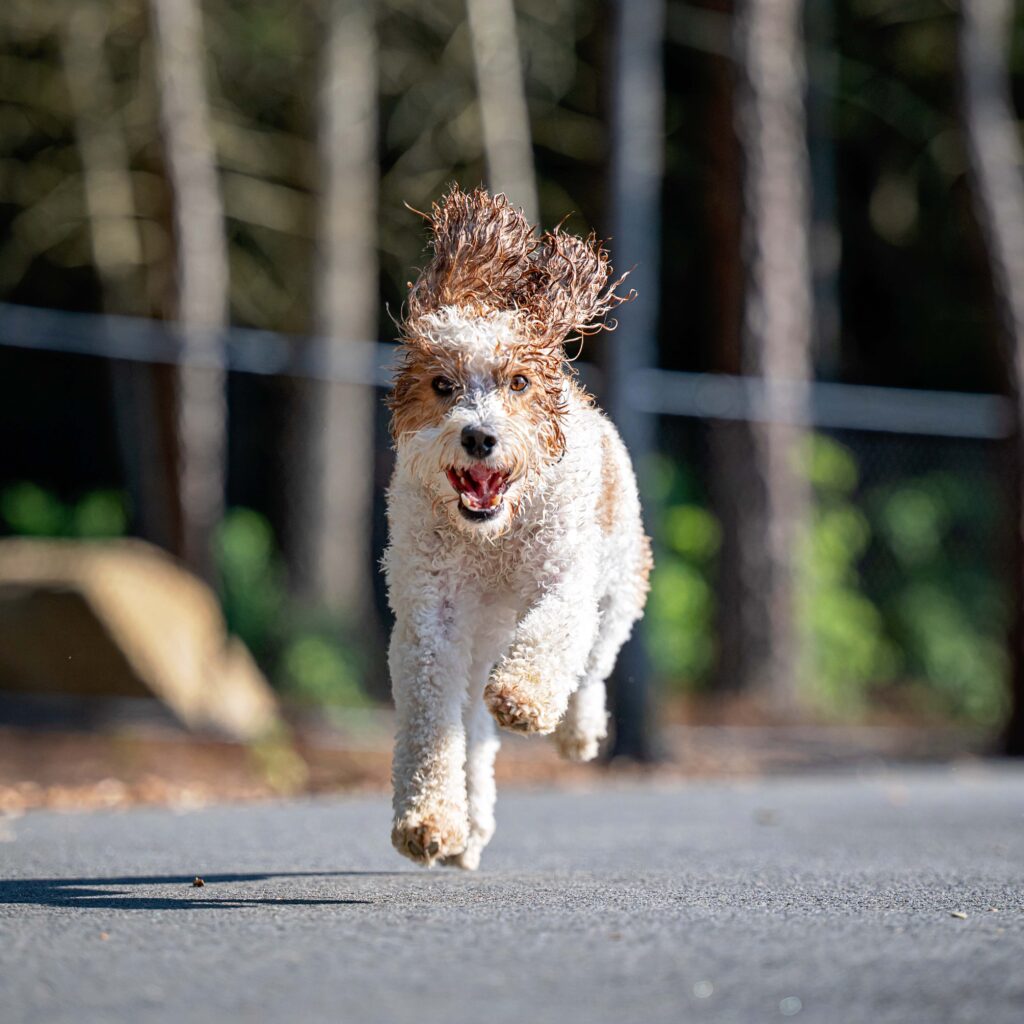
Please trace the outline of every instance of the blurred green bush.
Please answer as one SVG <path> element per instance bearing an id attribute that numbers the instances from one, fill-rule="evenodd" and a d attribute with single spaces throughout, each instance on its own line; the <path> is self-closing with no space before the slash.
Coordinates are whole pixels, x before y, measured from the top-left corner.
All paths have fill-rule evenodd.
<path id="1" fill-rule="evenodd" d="M 902 676 L 917 704 L 985 725 L 996 725 L 1004 716 L 1007 704 L 1008 653 L 1006 649 L 1009 609 L 1004 582 L 983 570 L 978 554 L 996 533 L 1000 502 L 990 483 L 964 479 L 946 471 L 933 471 L 912 479 L 881 487 L 866 497 L 880 546 L 895 565 L 880 596 L 889 631 L 903 654 Z"/>
<path id="2" fill-rule="evenodd" d="M 849 715 L 864 710 L 873 689 L 894 677 L 898 663 L 897 653 L 887 636 L 884 618 L 864 586 L 859 567 L 871 541 L 872 525 L 854 502 L 860 475 L 851 452 L 834 440 L 816 433 L 808 436 L 802 464 L 812 489 L 813 505 L 809 536 L 805 537 L 798 567 L 796 597 L 798 614 L 805 641 L 806 660 L 800 682 L 812 705 L 828 714 Z"/>
<path id="3" fill-rule="evenodd" d="M 371 703 L 362 684 L 365 672 L 356 644 L 346 635 L 344 627 L 322 609 L 303 607 L 289 596 L 282 559 L 269 523 L 262 515 L 249 509 L 239 508 L 229 510 L 217 533 L 217 550 L 224 611 L 229 629 L 245 642 L 278 691 L 301 702 L 327 706 L 364 707 Z"/>
<path id="4" fill-rule="evenodd" d="M 683 690 L 697 688 L 709 678 L 715 659 L 714 626 L 715 605 L 714 586 L 715 559 L 720 543 L 720 529 L 717 521 L 707 509 L 695 503 L 680 503 L 665 507 L 658 535 L 665 548 L 656 556 L 645 622 L 652 663 L 661 676 Z M 667 491 L 678 489 L 677 468 L 665 461 L 657 468 L 662 488 Z"/>
<path id="5" fill-rule="evenodd" d="M 9 533 L 22 536 L 78 538 L 82 539 L 115 537 L 125 535 L 128 521 L 128 508 L 125 495 L 115 490 L 97 490 L 88 493 L 75 503 L 67 504 L 62 502 L 51 492 L 32 482 L 19 482 L 4 489 L 0 494 L 0 517 Z"/>
<path id="6" fill-rule="evenodd" d="M 990 727 L 1005 714 L 1007 602 L 1000 582 L 979 557 L 994 531 L 998 497 L 950 473 L 935 472 L 864 490 L 853 451 L 830 437 L 810 434 L 801 463 L 812 488 L 814 506 L 809 531 L 801 547 L 797 569 L 797 610 L 806 653 L 800 684 L 810 707 L 827 716 L 850 718 L 882 704 L 916 715 L 953 719 Z M 673 693 L 699 692 L 709 687 L 715 662 L 715 580 L 721 531 L 688 467 L 660 457 L 649 467 L 655 506 L 661 509 L 656 529 L 659 544 L 646 623 L 652 661 L 664 687 Z"/>

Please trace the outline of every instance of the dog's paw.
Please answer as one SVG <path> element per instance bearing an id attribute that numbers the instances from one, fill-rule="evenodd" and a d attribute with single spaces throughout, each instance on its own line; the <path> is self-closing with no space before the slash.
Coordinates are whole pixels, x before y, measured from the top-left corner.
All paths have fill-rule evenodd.
<path id="1" fill-rule="evenodd" d="M 454 867 L 472 871 L 479 868 L 482 852 L 494 834 L 495 828 L 493 818 L 489 822 L 471 821 L 469 837 L 465 847 L 460 853 L 445 858 L 442 862 L 445 866 Z"/>
<path id="2" fill-rule="evenodd" d="M 484 702 L 500 726 L 514 732 L 538 734 L 547 734 L 554 731 L 558 723 L 559 714 L 544 701 L 537 698 L 539 680 L 533 681 L 499 672 L 495 674 L 484 690 Z"/>
<path id="3" fill-rule="evenodd" d="M 597 756 L 602 737 L 581 731 L 566 725 L 564 721 L 555 731 L 554 738 L 556 747 L 563 758 L 570 761 L 579 762 L 585 762 L 593 760 Z"/>
<path id="4" fill-rule="evenodd" d="M 439 861 L 446 862 L 462 853 L 466 848 L 468 837 L 466 823 L 455 823 L 435 815 L 409 816 L 394 823 L 392 831 L 392 842 L 398 852 L 412 860 L 428 867 Z"/>
<path id="5" fill-rule="evenodd" d="M 462 852 L 444 858 L 439 862 L 446 866 L 460 868 L 464 870 L 477 870 L 481 861 L 482 845 L 470 843 Z"/>

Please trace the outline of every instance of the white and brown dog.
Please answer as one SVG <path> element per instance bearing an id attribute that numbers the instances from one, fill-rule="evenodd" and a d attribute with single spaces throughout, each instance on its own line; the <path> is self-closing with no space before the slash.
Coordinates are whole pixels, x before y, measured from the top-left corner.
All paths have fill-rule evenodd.
<path id="1" fill-rule="evenodd" d="M 388 495 L 390 539 L 384 562 L 391 606 L 396 616 L 389 659 L 398 720 L 393 766 L 394 804 L 393 843 L 402 854 L 427 865 L 439 862 L 475 869 L 495 827 L 494 759 L 499 745 L 494 723 L 520 733 L 552 733 L 563 756 L 577 760 L 593 759 L 606 732 L 605 682 L 645 603 L 651 559 L 630 458 L 615 429 L 574 380 L 562 346 L 569 339 L 608 328 L 603 317 L 624 299 L 614 293 L 607 253 L 592 235 L 586 240 L 556 230 L 540 236 L 503 196 L 452 189 L 430 213 L 432 257 L 411 290 L 402 330 L 403 358 L 390 400 L 397 462 Z"/>

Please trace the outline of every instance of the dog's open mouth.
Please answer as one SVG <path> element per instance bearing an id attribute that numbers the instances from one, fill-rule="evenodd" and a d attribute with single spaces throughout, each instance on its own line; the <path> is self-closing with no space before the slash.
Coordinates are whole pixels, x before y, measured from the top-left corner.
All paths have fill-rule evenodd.
<path id="1" fill-rule="evenodd" d="M 459 509 L 465 518 L 476 521 L 493 518 L 500 510 L 504 494 L 509 484 L 509 476 L 507 471 L 481 465 L 462 468 L 453 467 L 447 470 L 447 478 L 461 499 Z"/>

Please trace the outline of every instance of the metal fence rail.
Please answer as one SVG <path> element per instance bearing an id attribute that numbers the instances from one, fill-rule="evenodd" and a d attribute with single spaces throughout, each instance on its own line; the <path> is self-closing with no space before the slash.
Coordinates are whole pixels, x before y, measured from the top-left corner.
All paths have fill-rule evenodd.
<path id="1" fill-rule="evenodd" d="M 995 440 L 1011 435 L 1012 412 L 1009 400 L 1000 395 L 869 386 L 815 381 L 806 386 L 810 408 L 801 409 L 788 400 L 785 383 L 771 392 L 760 379 L 647 368 L 630 372 L 623 396 L 640 413 L 707 419 L 758 421 L 790 410 L 789 421 L 822 428 Z M 235 326 L 223 332 L 222 363 L 185 349 L 175 325 L 150 319 L 78 313 L 0 303 L 0 346 L 152 363 L 223 366 L 233 371 L 389 387 L 397 346 L 382 342 L 351 342 L 332 346 L 329 339 L 303 337 Z M 599 376 L 591 366 L 584 366 L 583 375 L 589 385 L 599 389 Z"/>
<path id="2" fill-rule="evenodd" d="M 223 332 L 222 345 L 199 349 L 183 346 L 179 331 L 173 323 L 143 318 L 79 313 L 0 303 L 0 346 L 150 363 L 218 368 L 259 375 L 295 377 L 389 388 L 396 345 L 378 342 L 350 342 L 332 347 L 326 339 L 302 337 L 252 328 L 232 327 Z M 219 351 L 223 356 L 219 361 L 210 355 Z"/>
<path id="3" fill-rule="evenodd" d="M 809 408 L 801 409 L 785 383 L 774 387 L 756 378 L 647 369 L 632 373 L 627 398 L 639 410 L 653 414 L 712 419 L 759 421 L 773 420 L 824 428 L 983 439 L 999 439 L 1009 436 L 1012 428 L 1012 409 L 1008 399 L 997 395 L 881 387 L 817 381 L 800 387 L 800 392 L 808 391 Z"/>

